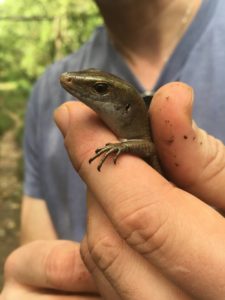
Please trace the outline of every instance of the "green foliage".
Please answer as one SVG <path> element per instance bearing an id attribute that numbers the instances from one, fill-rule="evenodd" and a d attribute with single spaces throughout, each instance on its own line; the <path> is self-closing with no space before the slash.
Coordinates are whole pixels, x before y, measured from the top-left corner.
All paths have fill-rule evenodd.
<path id="1" fill-rule="evenodd" d="M 17 115 L 22 113 L 23 112 L 26 105 L 27 99 L 27 94 L 25 93 L 21 93 L 21 91 L 19 90 L 15 90 L 11 91 L 2 91 L 1 94 L 1 103 L 2 107 L 8 111 L 10 111 L 17 114 Z"/>
<path id="2" fill-rule="evenodd" d="M 22 148 L 23 140 L 24 128 L 22 125 L 18 127 L 15 133 L 15 137 L 16 145 L 20 148 Z M 23 179 L 24 171 L 23 156 L 21 156 L 18 161 L 17 164 L 17 168 L 16 173 L 17 177 L 21 182 Z"/>
<path id="3" fill-rule="evenodd" d="M 23 157 L 21 156 L 18 161 L 16 173 L 16 175 L 18 179 L 18 180 L 22 182 L 24 178 L 24 168 Z"/>
<path id="4" fill-rule="evenodd" d="M 23 126 L 19 126 L 16 131 L 15 138 L 15 139 L 17 146 L 21 148 L 23 143 L 23 142 L 24 127 Z"/>
<path id="5" fill-rule="evenodd" d="M 4 133 L 5 132 L 13 127 L 14 123 L 12 119 L 8 114 L 3 111 L 1 111 L 0 114 L 0 138 Z"/>
<path id="6" fill-rule="evenodd" d="M 15 140 L 19 148 L 22 146 L 23 130 L 23 121 L 28 94 L 32 84 L 48 65 L 68 54 L 77 50 L 88 38 L 95 27 L 102 23 L 101 18 L 95 5 L 93 0 L 56 0 L 52 1 L 44 0 L 21 0 L 17 1 L 13 0 L 0 0 L 0 137 L 8 130 L 14 129 L 15 135 Z M 22 180 L 23 168 L 23 163 L 22 158 L 18 162 L 17 177 Z"/>
<path id="7" fill-rule="evenodd" d="M 36 1 L 30 0 L 22 0 L 18 1 L 12 0 L 6 0 L 0 4 L 0 81 L 17 81 L 23 87 L 27 88 L 27 83 L 33 82 L 43 71 L 47 65 L 76 50 L 90 35 L 94 27 L 101 23 L 101 19 L 93 0 L 54 0 L 56 1 L 40 0 Z"/>

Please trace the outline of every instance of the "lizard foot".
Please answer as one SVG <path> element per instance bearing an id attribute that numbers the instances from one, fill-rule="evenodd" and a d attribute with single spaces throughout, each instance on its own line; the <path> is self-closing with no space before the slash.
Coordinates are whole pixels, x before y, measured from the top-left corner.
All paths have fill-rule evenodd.
<path id="1" fill-rule="evenodd" d="M 109 155 L 113 153 L 115 154 L 113 158 L 114 165 L 115 164 L 116 164 L 118 158 L 121 153 L 126 151 L 126 147 L 127 148 L 125 143 L 121 142 L 122 143 L 108 143 L 103 147 L 96 149 L 95 153 L 96 153 L 93 157 L 89 159 L 89 163 L 90 163 L 98 157 L 102 155 L 104 152 L 104 154 L 97 167 L 98 171 L 100 172 L 103 164 Z"/>

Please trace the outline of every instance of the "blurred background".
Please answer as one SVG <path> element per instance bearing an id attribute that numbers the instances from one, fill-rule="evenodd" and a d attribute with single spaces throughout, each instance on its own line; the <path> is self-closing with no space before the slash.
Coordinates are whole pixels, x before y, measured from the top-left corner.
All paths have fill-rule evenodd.
<path id="1" fill-rule="evenodd" d="M 22 192 L 23 172 L 23 155 L 22 146 L 24 122 L 27 101 L 33 84 L 42 73 L 48 65 L 70 53 L 75 51 L 88 39 L 94 28 L 102 23 L 96 7 L 92 0 L 53 0 L 55 1 L 41 0 L 34 1 L 32 0 L 0 0 L 0 287 L 2 286 L 4 261 L 8 254 L 19 245 L 19 227 L 20 205 Z"/>

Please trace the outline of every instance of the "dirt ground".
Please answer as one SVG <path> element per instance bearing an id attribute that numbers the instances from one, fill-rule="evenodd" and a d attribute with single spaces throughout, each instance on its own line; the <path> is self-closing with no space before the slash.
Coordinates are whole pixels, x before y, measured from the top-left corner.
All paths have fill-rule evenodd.
<path id="1" fill-rule="evenodd" d="M 10 130 L 5 133 L 0 139 L 0 288 L 2 287 L 3 279 L 3 268 L 5 260 L 9 253 L 18 246 L 19 240 L 19 225 L 20 205 L 22 190 L 22 185 L 17 175 L 18 161 L 21 156 L 21 151 L 18 147 L 15 141 L 15 130 Z"/>

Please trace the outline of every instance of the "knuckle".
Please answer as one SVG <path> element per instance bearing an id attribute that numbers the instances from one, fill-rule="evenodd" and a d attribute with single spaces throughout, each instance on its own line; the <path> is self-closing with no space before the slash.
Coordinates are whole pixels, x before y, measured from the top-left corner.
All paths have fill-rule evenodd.
<path id="1" fill-rule="evenodd" d="M 152 254 L 161 250 L 165 244 L 167 240 L 169 231 L 167 219 L 168 219 L 164 213 L 162 217 L 162 215 L 158 206 L 155 210 L 152 203 L 144 207 L 140 207 L 123 218 L 121 222 L 124 229 L 124 238 L 129 245 L 137 251 L 143 255 L 148 256 Z"/>
<path id="2" fill-rule="evenodd" d="M 111 237 L 106 236 L 93 243 L 89 243 L 89 250 L 91 257 L 95 263 L 99 268 L 101 270 L 104 272 L 108 272 L 113 265 L 117 263 L 120 252 L 121 245 L 118 243 L 118 239 L 111 238 Z"/>
<path id="3" fill-rule="evenodd" d="M 87 239 L 85 238 L 86 239 L 82 240 L 80 247 L 80 252 L 82 259 L 87 266 L 89 261 L 90 256 L 87 243 Z"/>
<path id="4" fill-rule="evenodd" d="M 96 266 L 91 257 L 88 247 L 87 241 L 86 239 L 82 241 L 80 249 L 81 256 L 85 264 L 90 272 L 91 273 L 93 274 L 96 270 Z"/>

